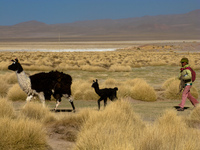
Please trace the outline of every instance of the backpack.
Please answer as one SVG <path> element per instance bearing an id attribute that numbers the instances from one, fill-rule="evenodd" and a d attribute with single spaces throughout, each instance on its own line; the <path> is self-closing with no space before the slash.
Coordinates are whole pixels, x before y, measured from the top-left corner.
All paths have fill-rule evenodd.
<path id="1" fill-rule="evenodd" d="M 192 82 L 194 82 L 196 78 L 196 73 L 191 67 L 187 67 L 184 69 L 187 69 L 191 71 L 192 75 Z"/>

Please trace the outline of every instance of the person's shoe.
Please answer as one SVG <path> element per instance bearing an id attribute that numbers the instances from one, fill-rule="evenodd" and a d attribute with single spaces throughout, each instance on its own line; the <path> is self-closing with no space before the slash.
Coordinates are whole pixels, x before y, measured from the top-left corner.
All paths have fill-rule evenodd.
<path id="1" fill-rule="evenodd" d="M 178 111 L 184 111 L 184 108 L 180 108 L 178 109 L 176 110 Z"/>

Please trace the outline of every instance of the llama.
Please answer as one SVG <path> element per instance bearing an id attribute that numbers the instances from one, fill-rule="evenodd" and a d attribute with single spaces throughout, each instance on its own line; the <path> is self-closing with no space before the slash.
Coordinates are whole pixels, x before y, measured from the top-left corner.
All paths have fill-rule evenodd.
<path id="1" fill-rule="evenodd" d="M 72 79 L 70 75 L 66 74 L 62 73 L 64 72 L 53 71 L 46 73 L 43 72 L 39 73 L 29 76 L 25 74 L 22 67 L 17 58 L 14 60 L 12 60 L 12 64 L 8 66 L 8 69 L 16 72 L 17 78 L 20 86 L 23 91 L 28 95 L 26 99 L 26 102 L 30 102 L 31 100 L 34 96 L 38 96 L 44 107 L 45 105 L 45 99 L 50 100 L 51 99 L 51 95 L 53 95 L 56 100 L 56 105 L 54 109 L 55 111 L 61 102 L 61 98 L 62 96 L 68 98 L 74 111 L 75 111 L 75 107 L 73 103 L 73 100 L 71 96 L 71 89 Z"/>
<path id="2" fill-rule="evenodd" d="M 95 90 L 95 91 L 100 97 L 98 100 L 98 110 L 100 110 L 100 101 L 104 100 L 104 107 L 106 107 L 107 103 L 107 98 L 108 98 L 112 101 L 115 99 L 117 99 L 117 92 L 118 88 L 117 87 L 113 88 L 109 88 L 99 89 L 99 86 L 97 78 L 95 82 L 93 79 L 93 83 L 92 86 Z"/>

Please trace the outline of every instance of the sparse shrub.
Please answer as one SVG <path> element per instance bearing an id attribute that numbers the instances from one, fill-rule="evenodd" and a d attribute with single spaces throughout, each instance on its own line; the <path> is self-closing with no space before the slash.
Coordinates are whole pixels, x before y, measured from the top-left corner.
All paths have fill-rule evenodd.
<path id="1" fill-rule="evenodd" d="M 23 119 L 17 119 L 13 120 L 9 118 L 5 117 L 4 118 L 0 118 L 0 123 L 1 121 L 0 128 L 0 149 L 3 150 L 34 150 L 32 149 L 39 150 L 43 150 L 47 149 L 46 135 L 41 123 L 37 122 L 33 120 Z"/>
<path id="2" fill-rule="evenodd" d="M 72 85 L 72 93 L 75 100 L 94 100 L 95 98 L 95 101 L 98 97 L 93 88 L 91 87 L 92 83 L 93 82 L 89 83 L 88 81 L 80 80 L 76 80 L 78 81 L 74 81 Z"/>
<path id="3" fill-rule="evenodd" d="M 0 118 L 3 117 L 8 117 L 13 118 L 15 114 L 14 109 L 14 108 L 11 101 L 9 101 L 5 98 L 0 98 Z"/>
<path id="4" fill-rule="evenodd" d="M 107 79 L 106 79 L 104 83 L 106 87 L 109 86 L 117 86 L 117 81 L 115 79 L 111 78 Z"/>
<path id="5" fill-rule="evenodd" d="M 44 107 L 40 104 L 42 103 L 38 103 L 31 102 L 27 103 L 23 109 L 21 111 L 21 116 L 27 118 L 35 120 L 43 121 L 41 122 L 47 123 L 55 121 L 55 117 L 53 115 L 47 107 Z"/>
<path id="6" fill-rule="evenodd" d="M 83 65 L 82 67 L 81 65 L 81 69 L 85 71 L 87 71 L 96 72 L 94 71 L 99 72 L 106 71 L 106 69 L 102 67 L 96 66 L 87 65 Z"/>
<path id="7" fill-rule="evenodd" d="M 200 105 L 197 105 L 192 111 L 189 116 L 189 117 L 186 118 L 186 121 L 189 127 L 195 128 L 199 129 L 200 121 Z"/>
<path id="8" fill-rule="evenodd" d="M 17 78 L 15 73 L 7 73 L 2 76 L 2 81 L 3 79 L 6 83 L 10 84 L 13 84 L 18 83 Z"/>
<path id="9" fill-rule="evenodd" d="M 6 96 L 7 92 L 9 88 L 8 82 L 7 84 L 4 80 L 0 79 L 0 95 L 2 96 Z"/>
<path id="10" fill-rule="evenodd" d="M 143 135 L 145 131 L 145 125 L 139 117 L 133 112 L 131 107 L 129 103 L 122 100 L 118 100 L 108 105 L 104 111 L 90 113 L 88 119 L 85 123 L 81 129 L 80 133 L 78 134 L 78 138 L 76 144 L 76 150 L 85 149 L 94 149 L 92 150 L 103 149 L 115 150 L 124 149 L 134 149 L 137 142 L 138 143 L 138 137 L 143 136 Z"/>
<path id="11" fill-rule="evenodd" d="M 132 87 L 128 85 L 124 84 L 126 85 L 122 85 L 118 86 L 119 91 L 118 89 L 117 94 L 118 98 L 121 98 L 130 97 L 131 93 L 131 89 Z"/>
<path id="12" fill-rule="evenodd" d="M 178 79 L 174 78 L 176 77 L 173 77 L 168 79 L 163 83 L 162 88 L 163 89 L 167 89 L 171 84 L 173 82 Z"/>
<path id="13" fill-rule="evenodd" d="M 95 93 L 94 89 L 88 89 L 84 91 L 83 100 L 96 100 L 100 97 Z"/>
<path id="14" fill-rule="evenodd" d="M 138 81 L 131 89 L 131 97 L 134 99 L 146 101 L 156 101 L 157 97 L 156 93 L 154 89 L 154 88 L 149 85 L 143 80 L 138 80 Z"/>
<path id="15" fill-rule="evenodd" d="M 109 69 L 109 71 L 116 72 L 128 72 L 132 71 L 132 68 L 129 66 L 115 65 L 111 65 Z"/>
<path id="16" fill-rule="evenodd" d="M 167 110 L 163 116 L 161 117 L 155 122 L 153 126 L 148 126 L 148 128 L 147 132 L 143 138 L 140 143 L 141 149 L 155 150 L 164 149 L 168 150 L 175 149 L 181 149 L 188 150 L 186 149 L 198 150 L 200 146 L 198 140 L 200 136 L 200 132 L 198 130 L 194 129 L 188 128 L 186 124 L 182 118 L 175 113 L 178 113 L 174 110 Z"/>
<path id="17" fill-rule="evenodd" d="M 9 100 L 16 101 L 21 100 L 25 100 L 27 96 L 25 93 L 25 92 L 22 91 L 19 85 L 20 84 L 14 84 L 8 91 L 7 97 Z"/>
<path id="18" fill-rule="evenodd" d="M 9 67 L 7 66 L 10 65 L 10 61 L 1 61 L 0 64 L 0 70 L 5 70 Z"/>

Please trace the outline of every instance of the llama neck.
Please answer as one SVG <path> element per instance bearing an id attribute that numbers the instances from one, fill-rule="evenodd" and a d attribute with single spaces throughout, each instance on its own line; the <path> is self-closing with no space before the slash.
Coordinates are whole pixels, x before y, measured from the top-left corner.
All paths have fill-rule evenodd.
<path id="1" fill-rule="evenodd" d="M 26 75 L 24 71 L 23 71 L 19 73 L 17 72 L 16 71 L 17 78 L 20 86 L 23 91 L 27 92 L 27 88 L 28 90 L 30 86 L 31 88 L 30 78 Z"/>
<path id="2" fill-rule="evenodd" d="M 95 86 L 95 91 L 98 95 L 100 91 L 99 86 Z"/>

